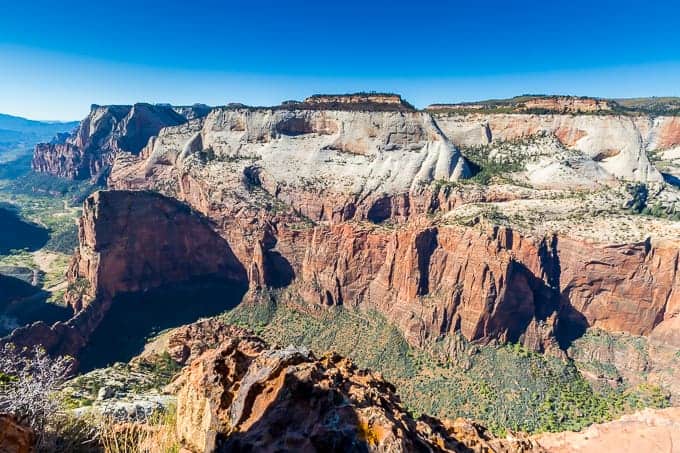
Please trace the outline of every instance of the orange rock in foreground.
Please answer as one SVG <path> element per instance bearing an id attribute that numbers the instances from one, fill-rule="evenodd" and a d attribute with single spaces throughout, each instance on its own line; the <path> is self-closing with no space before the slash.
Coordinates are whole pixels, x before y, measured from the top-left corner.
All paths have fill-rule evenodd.
<path id="1" fill-rule="evenodd" d="M 629 415 L 608 423 L 593 425 L 581 432 L 570 432 L 547 434 L 536 436 L 536 440 L 549 452 L 558 453 L 576 453 L 580 452 L 597 453 L 628 453 L 667 452 L 672 453 L 680 451 L 680 408 L 676 407 L 660 410 L 648 409 Z"/>
<path id="2" fill-rule="evenodd" d="M 17 423 L 12 417 L 5 415 L 0 415 L 0 453 L 30 453 L 34 451 L 35 437 L 33 432 L 29 429 Z"/>
<path id="3" fill-rule="evenodd" d="M 523 436 L 496 439 L 481 426 L 465 420 L 441 421 L 426 416 L 415 420 L 402 408 L 394 387 L 379 375 L 356 368 L 349 359 L 331 353 L 317 359 L 309 350 L 295 348 L 269 349 L 263 341 L 244 332 L 236 336 L 200 356 L 170 385 L 170 390 L 177 393 L 177 433 L 184 446 L 193 452 L 232 451 L 273 452 L 278 451 L 331 452 L 359 451 L 376 452 L 380 451 L 401 452 L 425 451 L 448 452 L 540 452 L 545 451 L 533 441 Z"/>

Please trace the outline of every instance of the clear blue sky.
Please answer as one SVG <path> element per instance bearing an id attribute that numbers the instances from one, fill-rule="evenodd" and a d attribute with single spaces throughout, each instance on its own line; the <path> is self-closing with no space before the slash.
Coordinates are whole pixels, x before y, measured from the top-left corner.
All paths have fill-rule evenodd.
<path id="1" fill-rule="evenodd" d="M 612 97 L 680 95 L 680 2 L 673 0 L 472 1 L 387 1 L 253 0 L 229 1 L 185 0 L 86 1 L 0 0 L 0 112 L 40 119 L 79 119 L 87 113 L 90 104 L 153 102 L 225 104 L 229 102 L 268 105 L 317 93 L 368 90 L 399 92 L 419 108 L 433 102 L 448 102 L 510 96 L 525 93 L 558 93 Z"/>

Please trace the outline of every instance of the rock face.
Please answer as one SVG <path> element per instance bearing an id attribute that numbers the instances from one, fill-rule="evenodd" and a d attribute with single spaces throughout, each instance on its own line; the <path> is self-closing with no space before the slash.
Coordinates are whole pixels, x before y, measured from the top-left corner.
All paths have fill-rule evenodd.
<path id="1" fill-rule="evenodd" d="M 557 453 L 575 453 L 579 452 L 598 453 L 608 453 L 614 451 L 622 453 L 634 453 L 646 451 L 663 452 L 675 452 L 680 441 L 680 408 L 670 408 L 659 410 L 647 409 L 637 413 L 624 416 L 618 420 L 602 424 L 594 425 L 578 433 L 570 432 L 540 435 L 535 438 L 548 452 Z"/>
<path id="2" fill-rule="evenodd" d="M 645 116 L 537 114 L 449 114 L 443 113 L 434 115 L 436 122 L 447 137 L 456 145 L 471 147 L 524 139 L 540 134 L 554 135 L 564 147 L 579 151 L 602 167 L 608 173 L 620 178 L 642 181 L 663 181 L 660 173 L 652 166 L 647 157 L 647 152 L 657 149 L 663 143 L 666 147 L 669 141 L 674 142 L 673 134 L 667 130 L 667 123 L 672 121 L 671 117 L 652 118 Z"/>
<path id="3" fill-rule="evenodd" d="M 32 165 L 34 171 L 53 175 L 69 179 L 95 179 L 101 175 L 106 175 L 116 153 L 124 151 L 136 154 L 145 146 L 149 138 L 157 134 L 161 128 L 181 124 L 190 118 L 206 114 L 200 107 L 193 108 L 189 107 L 176 111 L 170 106 L 164 105 L 136 104 L 132 106 L 101 106 L 93 105 L 90 113 L 82 122 L 73 135 L 55 143 L 46 143 L 38 144 L 35 149 Z"/>
<path id="4" fill-rule="evenodd" d="M 586 98 L 563 96 L 552 96 L 550 97 L 538 97 L 526 100 L 521 107 L 524 110 L 542 110 L 559 113 L 588 113 L 608 111 L 612 111 L 612 106 L 610 102 L 604 99 Z"/>
<path id="5" fill-rule="evenodd" d="M 540 132 L 553 134 L 568 148 L 581 151 L 614 177 L 644 181 L 661 181 L 661 175 L 648 163 L 646 151 L 664 150 L 680 144 L 676 117 L 651 117 L 643 114 L 624 116 L 612 114 L 614 102 L 600 99 L 559 96 L 531 96 L 498 104 L 435 104 L 421 114 L 437 127 L 455 145 L 470 146 L 528 137 Z M 33 161 L 33 170 L 72 179 L 84 179 L 105 176 L 116 155 L 123 151 L 137 155 L 151 137 L 156 136 L 162 128 L 182 124 L 189 120 L 199 120 L 209 114 L 212 108 L 200 104 L 184 107 L 164 105 L 137 104 L 133 106 L 95 106 L 74 135 L 64 140 L 37 146 Z M 324 144 L 327 150 L 342 150 L 358 155 L 375 133 L 379 133 L 382 113 L 416 114 L 415 109 L 396 94 L 360 93 L 351 95 L 316 95 L 299 102 L 290 102 L 271 109 L 248 109 L 231 123 L 224 119 L 216 124 L 209 119 L 207 126 L 224 132 L 223 125 L 232 132 L 232 143 L 250 135 L 236 133 L 246 126 L 256 141 L 267 143 L 275 137 L 317 133 L 329 135 L 348 135 L 348 139 Z M 329 120 L 329 129 L 299 114 L 304 111 L 326 112 L 326 117 L 333 111 L 373 112 L 372 116 L 348 122 L 344 119 Z M 277 124 L 273 134 L 259 129 L 266 125 L 256 117 L 269 110 L 289 118 L 270 120 Z M 500 106 L 506 110 L 512 106 L 512 114 L 493 113 L 465 114 L 456 111 L 482 110 Z M 385 144 L 387 148 L 404 139 L 406 130 L 394 130 Z M 204 129 L 200 139 L 210 141 Z M 521 114 L 533 111 L 547 112 L 543 114 Z M 338 120 L 345 126 L 338 130 Z M 413 150 L 421 148 L 415 142 Z M 240 156 L 232 152 L 231 158 Z M 202 149 L 209 149 L 209 142 Z M 183 139 L 186 144 L 190 136 Z"/>
<path id="6" fill-rule="evenodd" d="M 107 198 L 129 202 L 136 197 L 133 192 L 102 192 L 89 199 L 81 226 L 81 245 L 69 275 L 73 282 L 87 282 L 86 290 L 70 301 L 77 311 L 93 300 L 110 299 L 114 294 L 154 287 L 191 274 L 189 269 L 200 274 L 220 272 L 222 268 L 241 269 L 228 277 L 245 282 L 245 269 L 249 269 L 249 283 L 254 287 L 272 284 L 283 271 L 292 273 L 289 282 L 304 302 L 315 305 L 342 305 L 379 310 L 399 326 L 412 344 L 421 345 L 441 335 L 458 331 L 470 340 L 521 341 L 539 351 L 555 345 L 555 339 L 567 340 L 589 327 L 647 335 L 666 320 L 674 319 L 680 310 L 678 245 L 646 243 L 612 247 L 556 237 L 536 240 L 504 228 L 475 229 L 413 221 L 392 231 L 368 224 L 349 223 L 296 230 L 277 225 L 275 238 L 259 239 L 227 226 L 224 235 L 240 245 L 231 256 L 213 244 L 187 244 L 179 240 L 162 239 L 169 246 L 164 249 L 144 232 L 158 233 L 158 221 L 151 210 L 159 209 L 141 194 L 138 203 L 148 210 L 132 228 L 119 213 L 127 210 L 108 204 Z M 133 256 L 157 257 L 157 274 L 141 272 L 146 263 L 130 261 Z M 131 249 L 128 241 L 123 248 L 110 238 L 135 234 L 134 244 L 143 244 L 149 251 Z M 184 260 L 187 269 L 171 267 Z M 158 249 L 174 255 L 167 257 L 158 256 Z M 267 249 L 266 240 L 274 241 L 275 249 Z M 220 238 L 223 250 L 232 249 Z M 105 217 L 110 212 L 116 223 Z M 179 251 L 169 248 L 182 245 Z"/>
<path id="7" fill-rule="evenodd" d="M 679 299 L 678 244 L 634 244 L 623 246 L 606 246 L 558 237 L 536 240 L 505 228 L 491 228 L 482 231 L 462 227 L 410 224 L 393 232 L 371 227 L 344 224 L 327 228 L 317 228 L 302 244 L 298 233 L 291 249 L 303 248 L 300 266 L 293 264 L 297 287 L 303 300 L 312 304 L 340 304 L 377 309 L 402 328 L 411 343 L 421 344 L 440 335 L 458 331 L 470 340 L 499 339 L 505 341 L 521 341 L 535 349 L 541 350 L 550 344 L 545 335 L 567 342 L 589 327 L 647 335 L 664 322 L 678 317 Z M 282 244 L 290 240 L 284 235 L 279 235 Z"/>
<path id="8" fill-rule="evenodd" d="M 177 434 L 184 446 L 195 452 L 230 451 L 288 451 L 329 452 L 366 451 L 517 452 L 544 451 L 527 438 L 495 439 L 480 426 L 463 420 L 441 422 L 430 418 L 415 420 L 402 408 L 394 387 L 379 376 L 358 369 L 347 359 L 331 353 L 317 359 L 310 351 L 295 348 L 271 349 L 260 339 L 243 332 L 198 357 L 171 385 L 171 390 L 177 393 Z"/>
<path id="9" fill-rule="evenodd" d="M 245 178 L 250 187 L 261 187 L 285 202 L 307 191 L 309 199 L 299 207 L 303 215 L 315 220 L 353 218 L 358 205 L 369 205 L 368 198 L 377 202 L 389 194 L 407 192 L 437 180 L 454 181 L 470 175 L 469 167 L 458 151 L 441 132 L 428 114 L 417 112 L 383 112 L 327 110 L 256 110 L 216 108 L 202 121 L 165 129 L 141 152 L 141 159 L 121 154 L 110 182 L 113 187 L 137 187 L 145 184 L 144 179 L 152 176 L 161 178 L 166 171 L 188 173 L 192 168 L 207 163 L 219 184 L 245 188 L 241 181 Z M 182 190 L 192 190 L 188 180 Z"/>
<path id="10" fill-rule="evenodd" d="M 639 335 L 646 335 L 663 322 L 677 317 L 680 313 L 680 289 L 679 244 L 663 242 L 656 244 L 649 242 L 637 244 L 584 247 L 583 242 L 567 239 L 561 239 L 558 246 L 561 271 L 560 279 L 561 295 L 564 303 L 575 309 L 577 317 L 582 317 L 588 326 L 601 328 L 610 331 L 621 331 Z"/>
<path id="11" fill-rule="evenodd" d="M 303 102 L 304 108 L 341 109 L 358 110 L 405 111 L 413 111 L 415 108 L 402 99 L 400 95 L 385 93 L 356 93 L 358 94 L 338 95 L 316 95 L 306 98 Z"/>
<path id="12" fill-rule="evenodd" d="M 157 202 L 128 191 L 95 196 L 87 203 L 81 229 L 81 245 L 68 277 L 74 290 L 66 298 L 76 310 L 83 310 L 93 301 L 109 300 L 115 294 L 158 286 L 184 276 L 240 268 L 229 277 L 248 282 L 252 289 L 289 287 L 305 304 L 342 305 L 379 310 L 399 326 L 412 344 L 420 345 L 451 332 L 461 332 L 468 340 L 520 341 L 535 350 L 546 350 L 560 343 L 564 346 L 590 326 L 648 336 L 663 325 L 668 342 L 675 338 L 673 326 L 680 310 L 677 242 L 650 241 L 615 246 L 581 241 L 566 234 L 531 237 L 511 228 L 500 228 L 472 219 L 472 226 L 449 224 L 441 214 L 466 203 L 492 203 L 537 196 L 537 191 L 497 188 L 458 190 L 456 182 L 472 173 L 469 164 L 455 146 L 491 145 L 538 135 L 544 138 L 537 146 L 556 146 L 586 155 L 599 169 L 611 176 L 648 181 L 661 175 L 647 160 L 646 151 L 674 140 L 665 119 L 608 115 L 439 114 L 411 111 L 376 111 L 361 109 L 304 108 L 305 103 L 271 109 L 226 107 L 212 109 L 206 117 L 159 130 L 137 154 L 117 151 L 109 182 L 114 189 L 153 190 L 178 199 L 207 218 L 199 234 L 173 226 Z M 329 102 L 362 102 L 366 99 L 316 97 L 314 102 L 326 107 Z M 186 231 L 197 238 L 213 238 L 201 243 L 186 240 Z M 126 215 L 128 204 L 136 206 L 135 216 Z M 148 256 L 152 265 L 138 258 Z"/>
<path id="13" fill-rule="evenodd" d="M 80 277 L 89 279 L 82 282 L 83 290 L 78 296 L 72 291 L 67 301 L 75 311 L 81 311 L 94 299 L 109 300 L 119 293 L 142 291 L 199 276 L 219 275 L 228 280 L 245 282 L 246 276 L 244 270 L 234 256 L 229 246 L 210 226 L 209 221 L 185 205 L 155 193 L 138 194 L 124 191 L 99 191 L 86 199 L 79 229 L 79 246 L 68 274 L 71 280 L 77 284 Z"/>
<path id="14" fill-rule="evenodd" d="M 469 173 L 468 165 L 448 139 L 466 145 L 503 142 L 538 134 L 554 137 L 561 147 L 577 148 L 612 175 L 645 180 L 660 175 L 646 158 L 645 150 L 652 146 L 658 125 L 642 117 L 575 115 L 429 115 L 419 112 L 374 112 L 368 111 L 217 108 L 201 121 L 163 129 L 138 156 L 120 154 L 108 182 L 114 188 L 157 190 L 182 200 L 212 220 L 246 270 L 251 288 L 291 286 L 305 303 L 376 308 L 400 326 L 414 345 L 457 330 L 470 340 L 519 340 L 539 351 L 552 346 L 557 337 L 565 344 L 589 326 L 646 335 L 678 314 L 678 243 L 658 241 L 615 246 L 586 242 L 565 236 L 533 238 L 507 228 L 453 226 L 426 218 L 465 203 L 505 201 L 524 196 L 517 192 L 461 192 L 438 186 L 438 181 L 454 182 Z M 621 152 L 609 153 L 610 146 Z"/>
<path id="15" fill-rule="evenodd" d="M 50 327 L 41 322 L 16 330 L 5 340 L 22 345 L 41 343 L 53 354 L 67 354 L 76 356 L 106 314 L 114 297 L 118 294 L 148 290 L 168 283 L 186 281 L 196 277 L 213 277 L 246 285 L 246 272 L 233 254 L 229 246 L 211 227 L 207 219 L 175 200 L 153 193 L 97 192 L 85 201 L 79 231 L 80 244 L 68 272 L 70 286 L 65 298 L 76 314 L 66 323 L 59 322 Z"/>
<path id="16" fill-rule="evenodd" d="M 30 429 L 23 426 L 18 423 L 12 418 L 6 415 L 0 415 L 0 453 L 30 453 L 34 451 L 35 439 L 35 435 Z"/>

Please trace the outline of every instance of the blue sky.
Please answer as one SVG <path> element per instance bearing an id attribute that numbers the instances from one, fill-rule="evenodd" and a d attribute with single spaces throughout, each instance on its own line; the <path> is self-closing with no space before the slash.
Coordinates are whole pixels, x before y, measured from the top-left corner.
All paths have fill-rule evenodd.
<path id="1" fill-rule="evenodd" d="M 573 0 L 568 2 L 536 1 L 354 1 L 331 2 L 290 0 L 230 1 L 117 0 L 112 2 L 3 0 L 0 5 L 0 112 L 40 119 L 76 119 L 86 115 L 90 104 L 153 102 L 225 104 L 232 101 L 264 106 L 321 92 L 343 92 L 364 90 L 397 91 L 419 107 L 435 102 L 449 102 L 509 96 L 525 93 L 558 93 L 612 97 L 680 95 L 680 35 L 678 31 L 679 1 Z"/>

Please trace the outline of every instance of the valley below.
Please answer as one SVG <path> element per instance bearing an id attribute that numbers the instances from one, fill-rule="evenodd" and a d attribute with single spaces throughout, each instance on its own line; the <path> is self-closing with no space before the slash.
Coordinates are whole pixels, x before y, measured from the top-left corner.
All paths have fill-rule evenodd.
<path id="1" fill-rule="evenodd" d="M 619 433 L 640 432 L 671 439 L 680 421 L 680 235 L 680 116 L 635 104 L 603 99 L 536 96 L 480 105 L 437 104 L 419 111 L 396 94 L 317 95 L 272 107 L 136 104 L 132 106 L 95 106 L 74 132 L 36 144 L 31 160 L 16 161 L 11 172 L 0 166 L 0 343 L 18 348 L 40 346 L 50 357 L 73 357 L 71 378 L 58 390 L 69 418 L 104 417 L 105 424 L 135 433 L 138 451 L 435 451 L 608 451 Z M 653 450 L 653 444 L 641 442 L 637 448 Z"/>

